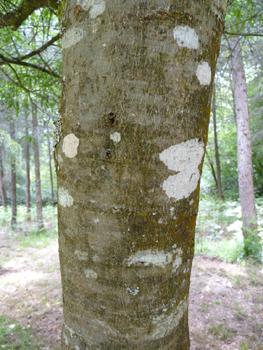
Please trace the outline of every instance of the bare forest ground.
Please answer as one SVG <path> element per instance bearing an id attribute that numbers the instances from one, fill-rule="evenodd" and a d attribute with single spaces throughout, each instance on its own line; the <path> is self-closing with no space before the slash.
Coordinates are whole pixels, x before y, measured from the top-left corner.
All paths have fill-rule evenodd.
<path id="1" fill-rule="evenodd" d="M 191 350 L 219 349 L 240 350 L 263 350 L 263 271 L 262 266 L 244 266 L 222 262 L 216 259 L 211 259 L 203 256 L 199 256 L 194 259 L 192 273 L 189 306 L 189 318 L 191 342 Z M 1 268 L 0 273 L 0 314 L 13 318 L 25 328 L 30 326 L 34 334 L 42 344 L 40 349 L 47 350 L 53 350 L 60 349 L 60 338 L 62 322 L 62 309 L 60 276 L 59 269 L 57 240 L 53 240 L 44 248 L 23 247 L 15 236 L 7 236 L 7 229 L 0 229 Z"/>

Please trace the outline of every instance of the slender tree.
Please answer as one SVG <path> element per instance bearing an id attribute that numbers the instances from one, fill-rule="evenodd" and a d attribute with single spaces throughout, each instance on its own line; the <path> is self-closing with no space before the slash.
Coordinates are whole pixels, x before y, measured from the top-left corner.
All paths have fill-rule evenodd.
<path id="1" fill-rule="evenodd" d="M 241 48 L 238 37 L 235 37 L 228 41 L 230 50 L 230 57 L 231 69 L 233 80 L 233 89 L 234 99 L 235 115 L 237 130 L 237 149 L 238 171 L 238 175 L 239 193 L 242 211 L 243 229 L 244 236 L 247 237 L 251 231 L 256 229 L 256 213 L 254 192 L 253 179 L 252 156 L 251 136 L 249 112 L 246 79 L 243 64 Z"/>
<path id="2" fill-rule="evenodd" d="M 213 94 L 212 113 L 213 117 L 214 135 L 215 154 L 216 164 L 217 177 L 216 175 L 217 182 L 216 180 L 217 185 L 218 197 L 219 199 L 223 200 L 222 187 L 221 179 L 221 175 L 220 158 L 218 145 L 217 130 L 216 111 L 216 87 L 214 83 Z"/>
<path id="3" fill-rule="evenodd" d="M 30 221 L 31 219 L 31 212 L 30 193 L 30 149 L 28 137 L 29 137 L 28 126 L 28 119 L 26 113 L 25 114 L 25 131 L 26 141 L 25 148 L 26 168 L 26 199 L 27 217 L 27 221 Z"/>
<path id="4" fill-rule="evenodd" d="M 213 80 L 227 2 L 222 0 L 146 1 L 99 0 L 95 2 L 71 0 L 60 3 L 63 59 L 61 118 L 57 123 L 55 159 L 58 178 L 58 215 L 60 255 L 64 308 L 64 322 L 62 336 L 62 349 L 161 349 L 189 350 L 188 317 L 188 297 L 194 246 L 195 223 L 198 205 L 200 175 L 207 138 Z"/>
<path id="5" fill-rule="evenodd" d="M 17 209 L 16 190 L 16 160 L 15 156 L 12 155 L 11 158 L 11 207 L 12 211 L 11 218 L 11 227 L 15 227 L 15 226 L 17 222 Z M 11 139 L 15 141 L 15 124 L 13 119 L 10 119 L 9 122 L 10 131 L 10 135 Z"/>
<path id="6" fill-rule="evenodd" d="M 54 191 L 53 180 L 52 165 L 51 150 L 50 137 L 50 133 L 48 123 L 47 124 L 47 132 L 48 150 L 49 168 L 50 177 L 51 189 L 51 200 L 53 208 L 55 204 L 54 201 Z"/>
<path id="7" fill-rule="evenodd" d="M 3 154 L 4 149 L 3 145 L 0 145 L 0 179 L 1 193 L 2 205 L 5 209 L 7 206 L 7 198 L 6 193 L 5 180 L 4 171 Z"/>
<path id="8" fill-rule="evenodd" d="M 42 204 L 41 189 L 40 168 L 39 156 L 38 135 L 38 123 L 37 114 L 33 113 L 32 119 L 33 133 L 34 142 L 33 143 L 34 156 L 35 174 L 35 181 L 36 201 L 37 215 L 38 229 L 40 230 L 44 229 L 43 217 L 42 212 Z"/>

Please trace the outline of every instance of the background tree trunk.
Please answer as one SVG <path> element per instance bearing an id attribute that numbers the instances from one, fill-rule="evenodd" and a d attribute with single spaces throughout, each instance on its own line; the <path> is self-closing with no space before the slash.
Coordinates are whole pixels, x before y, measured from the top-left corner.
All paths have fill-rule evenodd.
<path id="1" fill-rule="evenodd" d="M 206 154 L 211 170 L 215 183 L 215 185 L 218 191 L 218 184 L 216 175 L 212 160 L 211 159 L 207 150 L 206 148 Z"/>
<path id="2" fill-rule="evenodd" d="M 30 149 L 28 137 L 28 122 L 26 114 L 25 117 L 25 134 L 27 138 L 26 139 L 25 149 L 26 167 L 26 199 L 27 217 L 27 221 L 30 221 L 31 219 L 31 213 L 30 194 Z"/>
<path id="3" fill-rule="evenodd" d="M 16 160 L 14 156 L 12 156 L 11 161 L 11 207 L 12 211 L 11 218 L 11 227 L 15 227 L 15 226 L 17 222 L 17 210 L 16 191 Z M 14 120 L 10 120 L 9 127 L 10 125 L 10 136 L 12 140 L 15 140 L 15 127 Z"/>
<path id="4" fill-rule="evenodd" d="M 1 193 L 2 205 L 5 209 L 7 206 L 7 198 L 6 193 L 5 180 L 4 173 L 3 156 L 3 146 L 0 146 L 0 179 Z"/>
<path id="5" fill-rule="evenodd" d="M 39 155 L 38 144 L 38 122 L 36 113 L 34 113 L 32 117 L 33 134 L 34 140 L 33 146 L 34 154 L 35 174 L 35 179 L 36 197 L 37 217 L 38 225 L 38 229 L 41 230 L 44 228 L 43 218 L 42 213 L 42 205 L 41 190 L 40 169 Z"/>
<path id="6" fill-rule="evenodd" d="M 51 151 L 50 138 L 48 122 L 47 124 L 47 134 L 48 148 L 49 164 L 50 179 L 51 187 L 51 200 L 53 208 L 55 204 L 54 201 L 54 196 L 53 179 L 52 168 Z"/>
<path id="7" fill-rule="evenodd" d="M 242 211 L 243 229 L 244 237 L 248 236 L 250 230 L 256 230 L 256 213 L 254 192 L 253 179 L 252 156 L 251 136 L 250 125 L 246 80 L 243 65 L 242 55 L 238 37 L 235 37 L 229 41 L 231 69 L 233 80 L 233 86 L 236 122 L 237 128 L 237 153 L 239 193 Z"/>
<path id="8" fill-rule="evenodd" d="M 221 176 L 220 159 L 218 146 L 217 133 L 216 111 L 216 88 L 214 83 L 213 93 L 213 97 L 212 112 L 213 118 L 214 134 L 215 154 L 216 163 L 217 177 L 217 182 L 218 198 L 222 200 L 223 200 L 222 188 L 221 181 Z"/>
<path id="9" fill-rule="evenodd" d="M 198 206 L 200 175 L 207 138 L 213 78 L 224 22 L 225 1 L 217 1 L 217 5 L 210 1 L 134 1 L 123 2 L 119 0 L 90 2 L 65 1 L 62 18 L 63 86 L 60 110 L 62 119 L 62 140 L 57 144 L 55 154 L 58 161 L 58 215 L 60 255 L 64 308 L 64 321 L 62 337 L 62 349 L 156 349 L 189 349 L 188 318 L 188 298 L 191 267 L 194 251 L 195 224 Z"/>

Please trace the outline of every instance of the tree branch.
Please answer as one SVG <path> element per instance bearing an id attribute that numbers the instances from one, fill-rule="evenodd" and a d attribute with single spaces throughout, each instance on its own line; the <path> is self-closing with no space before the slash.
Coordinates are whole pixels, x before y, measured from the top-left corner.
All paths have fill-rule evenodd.
<path id="1" fill-rule="evenodd" d="M 59 40 L 61 36 L 62 35 L 58 34 L 38 49 L 26 55 L 19 57 L 13 59 L 20 61 L 21 61 L 34 56 L 40 53 L 45 50 L 46 50 L 46 48 L 50 46 L 55 42 Z"/>
<path id="2" fill-rule="evenodd" d="M 2 28 L 12 26 L 12 30 L 17 30 L 22 23 L 36 10 L 42 7 L 49 5 L 49 1 L 47 0 L 21 0 L 20 4 L 16 7 L 16 9 L 11 11 L 4 14 L 0 14 L 0 28 Z"/>
<path id="3" fill-rule="evenodd" d="M 2 59 L 2 63 L 0 60 L 0 65 L 11 64 L 19 65 L 28 67 L 36 69 L 39 71 L 41 71 L 50 75 L 57 78 L 60 78 L 60 76 L 56 73 L 52 71 L 48 70 L 47 69 L 36 65 L 31 63 L 25 62 L 15 59 L 10 59 L 6 57 L 1 54 L 0 55 L 0 59 Z"/>
<path id="4" fill-rule="evenodd" d="M 234 33 L 226 31 L 224 31 L 224 35 L 225 34 L 236 36 L 254 36 L 263 37 L 263 34 L 257 33 L 237 33 L 239 32 Z"/>

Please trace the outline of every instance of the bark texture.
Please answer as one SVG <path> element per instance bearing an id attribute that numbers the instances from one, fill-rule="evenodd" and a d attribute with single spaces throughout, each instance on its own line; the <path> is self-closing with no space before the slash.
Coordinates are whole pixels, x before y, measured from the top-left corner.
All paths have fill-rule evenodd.
<path id="1" fill-rule="evenodd" d="M 30 140 L 26 139 L 25 151 L 26 165 L 26 199 L 27 217 L 27 221 L 30 221 L 31 219 L 31 213 L 30 194 L 30 152 L 29 141 Z M 25 115 L 25 134 L 27 138 L 28 136 L 28 122 L 26 114 Z"/>
<path id="2" fill-rule="evenodd" d="M 16 191 L 16 160 L 14 156 L 11 159 L 11 207 L 12 211 L 11 220 L 11 225 L 12 227 L 16 225 L 17 221 L 17 210 Z M 12 140 L 15 140 L 15 127 L 14 120 L 10 120 L 9 127 L 10 125 L 10 135 Z"/>
<path id="3" fill-rule="evenodd" d="M 51 150 L 50 139 L 49 128 L 47 123 L 47 133 L 48 149 L 49 165 L 50 178 L 51 188 L 51 200 L 53 208 L 55 204 L 54 201 L 54 191 L 53 180 L 52 165 Z"/>
<path id="4" fill-rule="evenodd" d="M 214 85 L 213 94 L 212 114 L 213 115 L 214 135 L 215 154 L 216 164 L 216 168 L 217 174 L 216 181 L 218 193 L 218 198 L 222 200 L 223 200 L 222 188 L 221 181 L 221 175 L 220 158 L 218 145 L 217 132 L 216 110 L 216 89 Z"/>
<path id="5" fill-rule="evenodd" d="M 32 119 L 33 133 L 34 141 L 33 145 L 34 155 L 35 175 L 35 183 L 36 199 L 37 217 L 38 225 L 38 229 L 40 230 L 44 228 L 43 218 L 42 211 L 42 204 L 41 189 L 40 168 L 39 156 L 38 141 L 38 123 L 37 116 L 33 115 Z"/>
<path id="6" fill-rule="evenodd" d="M 162 349 L 189 349 L 188 318 L 188 300 L 191 266 L 194 250 L 195 223 L 198 207 L 199 182 L 207 135 L 213 79 L 223 26 L 226 1 L 172 1 L 168 0 L 140 1 L 100 0 L 96 2 L 69 0 L 64 2 L 61 21 L 63 58 L 63 77 L 61 102 L 62 134 L 56 149 L 58 184 L 58 213 L 60 256 L 64 306 L 64 322 L 62 336 L 62 349 L 128 349 Z"/>
<path id="7" fill-rule="evenodd" d="M 238 174 L 239 193 L 242 211 L 243 229 L 244 236 L 248 236 L 249 232 L 246 228 L 253 230 L 256 228 L 256 213 L 254 192 L 253 179 L 252 156 L 251 134 L 249 113 L 246 81 L 244 68 L 243 65 L 242 55 L 238 37 L 235 37 L 229 41 L 231 69 L 233 80 L 233 90 L 234 98 L 237 133 L 237 152 Z"/>
<path id="8" fill-rule="evenodd" d="M 6 193 L 5 180 L 4 173 L 3 156 L 3 150 L 4 148 L 1 144 L 0 146 L 0 179 L 1 193 L 2 205 L 5 209 L 7 206 L 7 198 Z"/>

